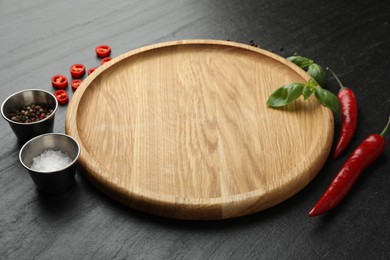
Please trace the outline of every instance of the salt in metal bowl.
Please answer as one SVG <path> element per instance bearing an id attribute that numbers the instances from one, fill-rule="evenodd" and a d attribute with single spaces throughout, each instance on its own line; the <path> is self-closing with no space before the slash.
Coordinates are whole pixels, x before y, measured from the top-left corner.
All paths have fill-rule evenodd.
<path id="1" fill-rule="evenodd" d="M 51 133 L 38 136 L 25 143 L 21 149 L 19 155 L 19 159 L 21 163 L 27 170 L 34 182 L 38 190 L 42 192 L 52 194 L 61 193 L 69 189 L 74 184 L 77 162 L 80 152 L 80 147 L 76 140 L 67 135 L 59 133 Z M 72 162 L 64 168 L 55 171 L 47 172 L 36 171 L 31 168 L 33 161 L 33 159 L 48 149 L 65 153 L 69 156 Z"/>

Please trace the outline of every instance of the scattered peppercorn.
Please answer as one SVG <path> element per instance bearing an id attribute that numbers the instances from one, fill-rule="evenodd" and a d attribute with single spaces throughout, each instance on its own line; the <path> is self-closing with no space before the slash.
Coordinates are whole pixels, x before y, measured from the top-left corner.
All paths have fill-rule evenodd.
<path id="1" fill-rule="evenodd" d="M 32 105 L 25 106 L 20 109 L 17 110 L 10 113 L 8 117 L 11 120 L 15 122 L 22 123 L 32 123 L 44 119 L 53 113 L 53 109 L 47 106 L 48 105 L 38 104 L 30 104 Z"/>
<path id="2" fill-rule="evenodd" d="M 259 47 L 258 46 L 254 41 L 255 40 L 250 40 L 250 42 L 249 42 L 251 46 L 255 47 Z"/>

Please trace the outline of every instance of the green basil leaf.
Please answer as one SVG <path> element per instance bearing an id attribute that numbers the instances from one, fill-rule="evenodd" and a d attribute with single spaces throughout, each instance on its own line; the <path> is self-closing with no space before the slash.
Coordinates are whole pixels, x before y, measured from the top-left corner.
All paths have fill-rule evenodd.
<path id="1" fill-rule="evenodd" d="M 314 61 L 302 56 L 291 56 L 286 59 L 292 62 L 302 68 L 305 68 L 311 65 Z"/>
<path id="2" fill-rule="evenodd" d="M 316 88 L 314 87 L 310 87 L 309 85 L 305 85 L 304 89 L 303 90 L 303 95 L 305 100 L 309 98 L 312 94 L 316 92 Z"/>
<path id="3" fill-rule="evenodd" d="M 323 87 L 325 86 L 326 74 L 324 70 L 323 70 L 321 66 L 315 63 L 314 63 L 310 65 L 309 66 L 307 72 L 311 77 L 315 79 L 320 86 Z"/>
<path id="4" fill-rule="evenodd" d="M 305 84 L 301 83 L 292 83 L 283 86 L 274 91 L 271 95 L 267 101 L 267 105 L 270 107 L 280 107 L 288 104 L 292 102 L 298 98 L 302 94 Z"/>
<path id="5" fill-rule="evenodd" d="M 326 107 L 330 108 L 333 112 L 338 113 L 340 113 L 340 103 L 336 95 L 335 95 L 331 92 L 327 90 L 317 87 L 315 93 L 316 98 L 318 99 L 320 103 Z"/>

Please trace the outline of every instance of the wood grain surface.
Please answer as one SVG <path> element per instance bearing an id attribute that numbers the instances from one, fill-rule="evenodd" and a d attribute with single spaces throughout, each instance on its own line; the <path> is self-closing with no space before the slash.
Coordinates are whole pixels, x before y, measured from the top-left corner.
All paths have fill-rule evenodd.
<path id="1" fill-rule="evenodd" d="M 65 131 L 80 142 L 82 151 L 80 161 L 90 179 L 105 192 L 119 201 L 137 209 L 163 216 L 182 219 L 218 219 L 236 217 L 253 213 L 272 206 L 290 197 L 305 186 L 318 173 L 329 153 L 333 136 L 333 114 L 313 98 L 307 101 L 300 100 L 283 109 L 270 109 L 265 104 L 268 97 L 276 88 L 291 82 L 306 82 L 309 76 L 295 65 L 272 53 L 247 45 L 224 41 L 206 40 L 191 40 L 165 43 L 144 47 L 119 56 L 89 76 L 75 94 L 68 109 Z"/>
<path id="2" fill-rule="evenodd" d="M 76 175 L 76 184 L 67 192 L 57 196 L 46 196 L 38 192 L 28 174 L 18 160 L 20 146 L 7 122 L 0 118 L 0 259 L 30 259 L 113 259 L 181 259 L 223 259 L 390 259 L 390 177 L 389 146 L 373 165 L 366 170 L 344 201 L 329 214 L 311 219 L 306 215 L 322 194 L 354 148 L 371 133 L 380 132 L 388 118 L 390 109 L 390 58 L 390 1 L 358 0 L 301 1 L 283 0 L 151 0 L 137 1 L 115 0 L 110 1 L 88 0 L 79 1 L 14 0 L 0 2 L 0 103 L 15 92 L 30 88 L 39 88 L 54 92 L 49 79 L 56 74 L 64 74 L 70 79 L 69 67 L 80 62 L 88 68 L 99 66 L 101 61 L 95 54 L 95 46 L 108 43 L 112 49 L 111 58 L 143 46 L 182 39 L 217 39 L 257 45 L 284 58 L 296 53 L 310 58 L 324 67 L 329 66 L 336 72 L 345 85 L 354 90 L 358 101 L 359 116 L 358 129 L 349 147 L 338 160 L 328 158 L 316 177 L 303 189 L 287 200 L 261 212 L 236 218 L 212 221 L 189 221 L 160 217 L 133 209 L 112 199 L 93 185 L 80 167 Z M 63 133 L 68 106 L 59 106 L 55 117 L 54 132 Z M 328 73 L 325 88 L 337 94 L 339 87 Z M 340 116 L 334 115 L 335 138 L 340 131 Z M 71 100 L 73 92 L 70 86 L 66 90 Z"/>

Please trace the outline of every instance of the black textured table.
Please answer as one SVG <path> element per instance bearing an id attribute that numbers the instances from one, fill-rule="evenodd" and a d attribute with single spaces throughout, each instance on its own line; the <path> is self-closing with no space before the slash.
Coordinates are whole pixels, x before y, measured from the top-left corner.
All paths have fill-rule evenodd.
<path id="1" fill-rule="evenodd" d="M 142 213 L 124 206 L 110 199 L 87 181 L 79 171 L 76 177 L 76 184 L 66 193 L 56 196 L 48 196 L 38 193 L 28 174 L 18 161 L 19 145 L 5 119 L 0 122 L 0 259 L 320 259 L 390 259 L 390 151 L 388 147 L 376 162 L 366 170 L 344 201 L 329 214 L 311 219 L 307 214 L 354 148 L 368 135 L 382 130 L 390 114 L 390 1 L 255 1 L 204 1 L 191 0 L 179 1 L 69 1 L 19 0 L 0 2 L 0 33 L 1 37 L 0 58 L 0 97 L 2 101 L 14 92 L 29 88 L 40 88 L 53 91 L 49 80 L 53 74 L 69 74 L 69 66 L 81 62 L 89 68 L 100 65 L 100 60 L 95 57 L 94 48 L 101 43 L 112 46 L 112 57 L 139 47 L 160 42 L 182 39 L 221 39 L 256 45 L 285 57 L 298 53 L 311 58 L 321 65 L 333 68 L 344 83 L 355 91 L 358 100 L 359 114 L 358 130 L 346 153 L 338 160 L 328 159 L 316 178 L 305 188 L 290 199 L 270 209 L 249 216 L 223 221 L 201 222 L 180 221 L 162 218 Z M 56 115 L 54 131 L 64 132 L 66 106 L 61 106 Z M 326 87 L 334 93 L 338 91 L 337 83 L 329 75 Z M 335 116 L 336 137 L 340 127 L 340 116 Z"/>

